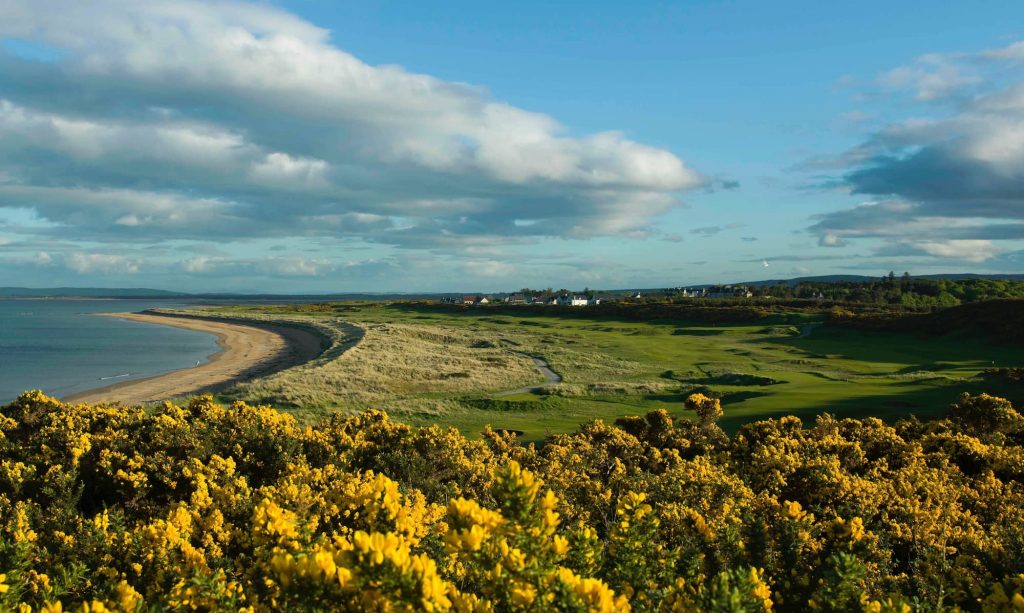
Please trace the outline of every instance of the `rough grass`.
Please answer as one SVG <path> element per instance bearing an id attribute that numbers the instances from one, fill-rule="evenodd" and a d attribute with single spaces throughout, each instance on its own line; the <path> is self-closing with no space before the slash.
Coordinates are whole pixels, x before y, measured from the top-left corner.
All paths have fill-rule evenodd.
<path id="1" fill-rule="evenodd" d="M 387 404 L 390 410 L 401 411 L 399 399 L 420 395 L 449 395 L 503 390 L 543 380 L 528 358 L 504 349 L 497 334 L 448 327 L 398 323 L 376 323 L 362 326 L 363 337 L 339 356 L 278 373 L 272 376 L 237 386 L 227 395 L 295 408 L 317 409 L 339 407 L 356 410 Z M 444 414 L 451 404 L 432 399 L 413 403 L 418 411 L 430 414 Z"/>
<path id="2" fill-rule="evenodd" d="M 847 417 L 877 416 L 888 419 L 943 410 L 961 391 L 981 391 L 979 373 L 986 368 L 1024 366 L 1024 357 L 1013 348 L 994 346 L 978 336 L 925 337 L 818 327 L 808 336 L 794 335 L 793 327 L 756 322 L 715 324 L 674 321 L 643 322 L 556 316 L 550 311 L 504 315 L 483 309 L 448 312 L 418 311 L 375 304 L 343 304 L 311 312 L 293 307 L 236 308 L 220 310 L 222 314 L 302 321 L 332 330 L 336 343 L 322 360 L 231 389 L 227 397 L 267 403 L 313 415 L 378 406 L 417 424 L 446 423 L 474 435 L 486 425 L 522 431 L 527 441 L 574 429 L 580 423 L 593 418 L 611 419 L 662 408 L 685 417 L 682 401 L 695 388 L 721 397 L 727 409 L 722 425 L 731 430 L 748 421 L 789 413 L 809 418 L 824 411 Z M 521 394 L 492 401 L 495 392 L 542 384 L 543 379 L 526 355 L 544 358 L 564 381 L 540 394 Z M 338 356 L 353 337 L 353 325 L 365 331 L 365 339 Z M 1021 401 L 1021 389 L 988 390 Z"/>

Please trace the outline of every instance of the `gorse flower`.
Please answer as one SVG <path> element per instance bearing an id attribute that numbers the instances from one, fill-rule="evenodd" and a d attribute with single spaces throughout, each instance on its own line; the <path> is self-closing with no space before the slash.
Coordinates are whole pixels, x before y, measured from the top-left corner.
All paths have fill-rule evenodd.
<path id="1" fill-rule="evenodd" d="M 223 406 L 205 397 L 152 410 L 66 404 L 31 391 L 0 411 L 0 611 L 237 611 L 320 610 L 389 611 L 869 611 L 1024 611 L 1024 421 L 1008 401 L 988 396 L 961 398 L 949 419 L 887 425 L 876 419 L 836 420 L 825 415 L 808 427 L 794 417 L 750 423 L 730 439 L 714 423 L 722 413 L 719 400 L 696 394 L 686 400 L 699 421 L 675 420 L 662 410 L 611 425 L 592 421 L 574 434 L 554 436 L 542 447 L 524 446 L 490 429 L 473 441 L 450 429 L 406 427 L 377 410 L 302 426 L 290 415 L 241 403 Z"/>

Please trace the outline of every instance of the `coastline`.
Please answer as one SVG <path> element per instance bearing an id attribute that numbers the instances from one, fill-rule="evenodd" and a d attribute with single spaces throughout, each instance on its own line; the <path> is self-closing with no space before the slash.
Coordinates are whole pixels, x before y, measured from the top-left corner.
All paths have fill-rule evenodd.
<path id="1" fill-rule="evenodd" d="M 141 379 L 125 381 L 69 395 L 61 400 L 68 402 L 96 404 L 114 402 L 138 404 L 167 400 L 172 398 L 214 392 L 228 388 L 235 384 L 307 362 L 319 356 L 326 345 L 323 337 L 311 331 L 296 327 L 254 321 L 224 320 L 195 316 L 144 312 L 140 313 L 106 313 L 98 314 L 137 322 L 171 326 L 214 334 L 220 349 L 209 357 L 207 362 L 191 368 L 186 368 Z"/>

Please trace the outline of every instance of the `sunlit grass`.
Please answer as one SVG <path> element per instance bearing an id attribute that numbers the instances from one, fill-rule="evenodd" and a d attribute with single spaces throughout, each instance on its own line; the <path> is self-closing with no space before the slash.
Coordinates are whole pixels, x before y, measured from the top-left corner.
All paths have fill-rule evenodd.
<path id="1" fill-rule="evenodd" d="M 975 377 L 984 367 L 1022 365 L 1018 352 L 975 337 L 954 336 L 930 338 L 818 328 L 805 338 L 799 334 L 807 315 L 777 316 L 751 324 L 710 325 L 681 322 L 630 322 L 557 317 L 540 309 L 534 313 L 503 315 L 481 310 L 445 313 L 367 304 L 349 305 L 309 314 L 285 307 L 222 309 L 223 314 L 304 321 L 333 330 L 335 347 L 324 359 L 233 388 L 224 397 L 267 403 L 308 415 L 383 407 L 415 424 L 444 423 L 474 434 L 486 425 L 522 431 L 527 439 L 538 440 L 550 434 L 569 431 L 582 422 L 596 418 L 608 419 L 662 408 L 683 416 L 682 397 L 698 388 L 721 396 L 727 413 L 721 424 L 729 431 L 750 420 L 780 414 L 814 415 L 825 412 L 852 417 L 877 416 L 889 419 L 912 414 L 928 416 L 940 411 L 962 391 L 982 391 Z M 495 393 L 544 383 L 527 355 L 542 357 L 564 381 L 539 393 L 503 397 L 500 407 L 487 402 Z M 366 333 L 356 344 L 353 331 L 358 328 Z"/>

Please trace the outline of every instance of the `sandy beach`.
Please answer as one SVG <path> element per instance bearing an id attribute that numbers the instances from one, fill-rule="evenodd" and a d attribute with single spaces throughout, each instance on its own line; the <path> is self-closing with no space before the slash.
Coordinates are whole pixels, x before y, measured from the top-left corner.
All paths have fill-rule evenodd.
<path id="1" fill-rule="evenodd" d="M 120 402 L 127 404 L 138 404 L 222 390 L 236 383 L 285 369 L 308 361 L 318 356 L 323 350 L 324 339 L 315 333 L 294 327 L 256 322 L 249 323 L 153 313 L 109 313 L 103 315 L 141 322 L 172 326 L 215 334 L 221 350 L 209 357 L 209 361 L 193 368 L 188 368 L 144 379 L 128 381 L 68 396 L 62 400 L 81 403 Z"/>

